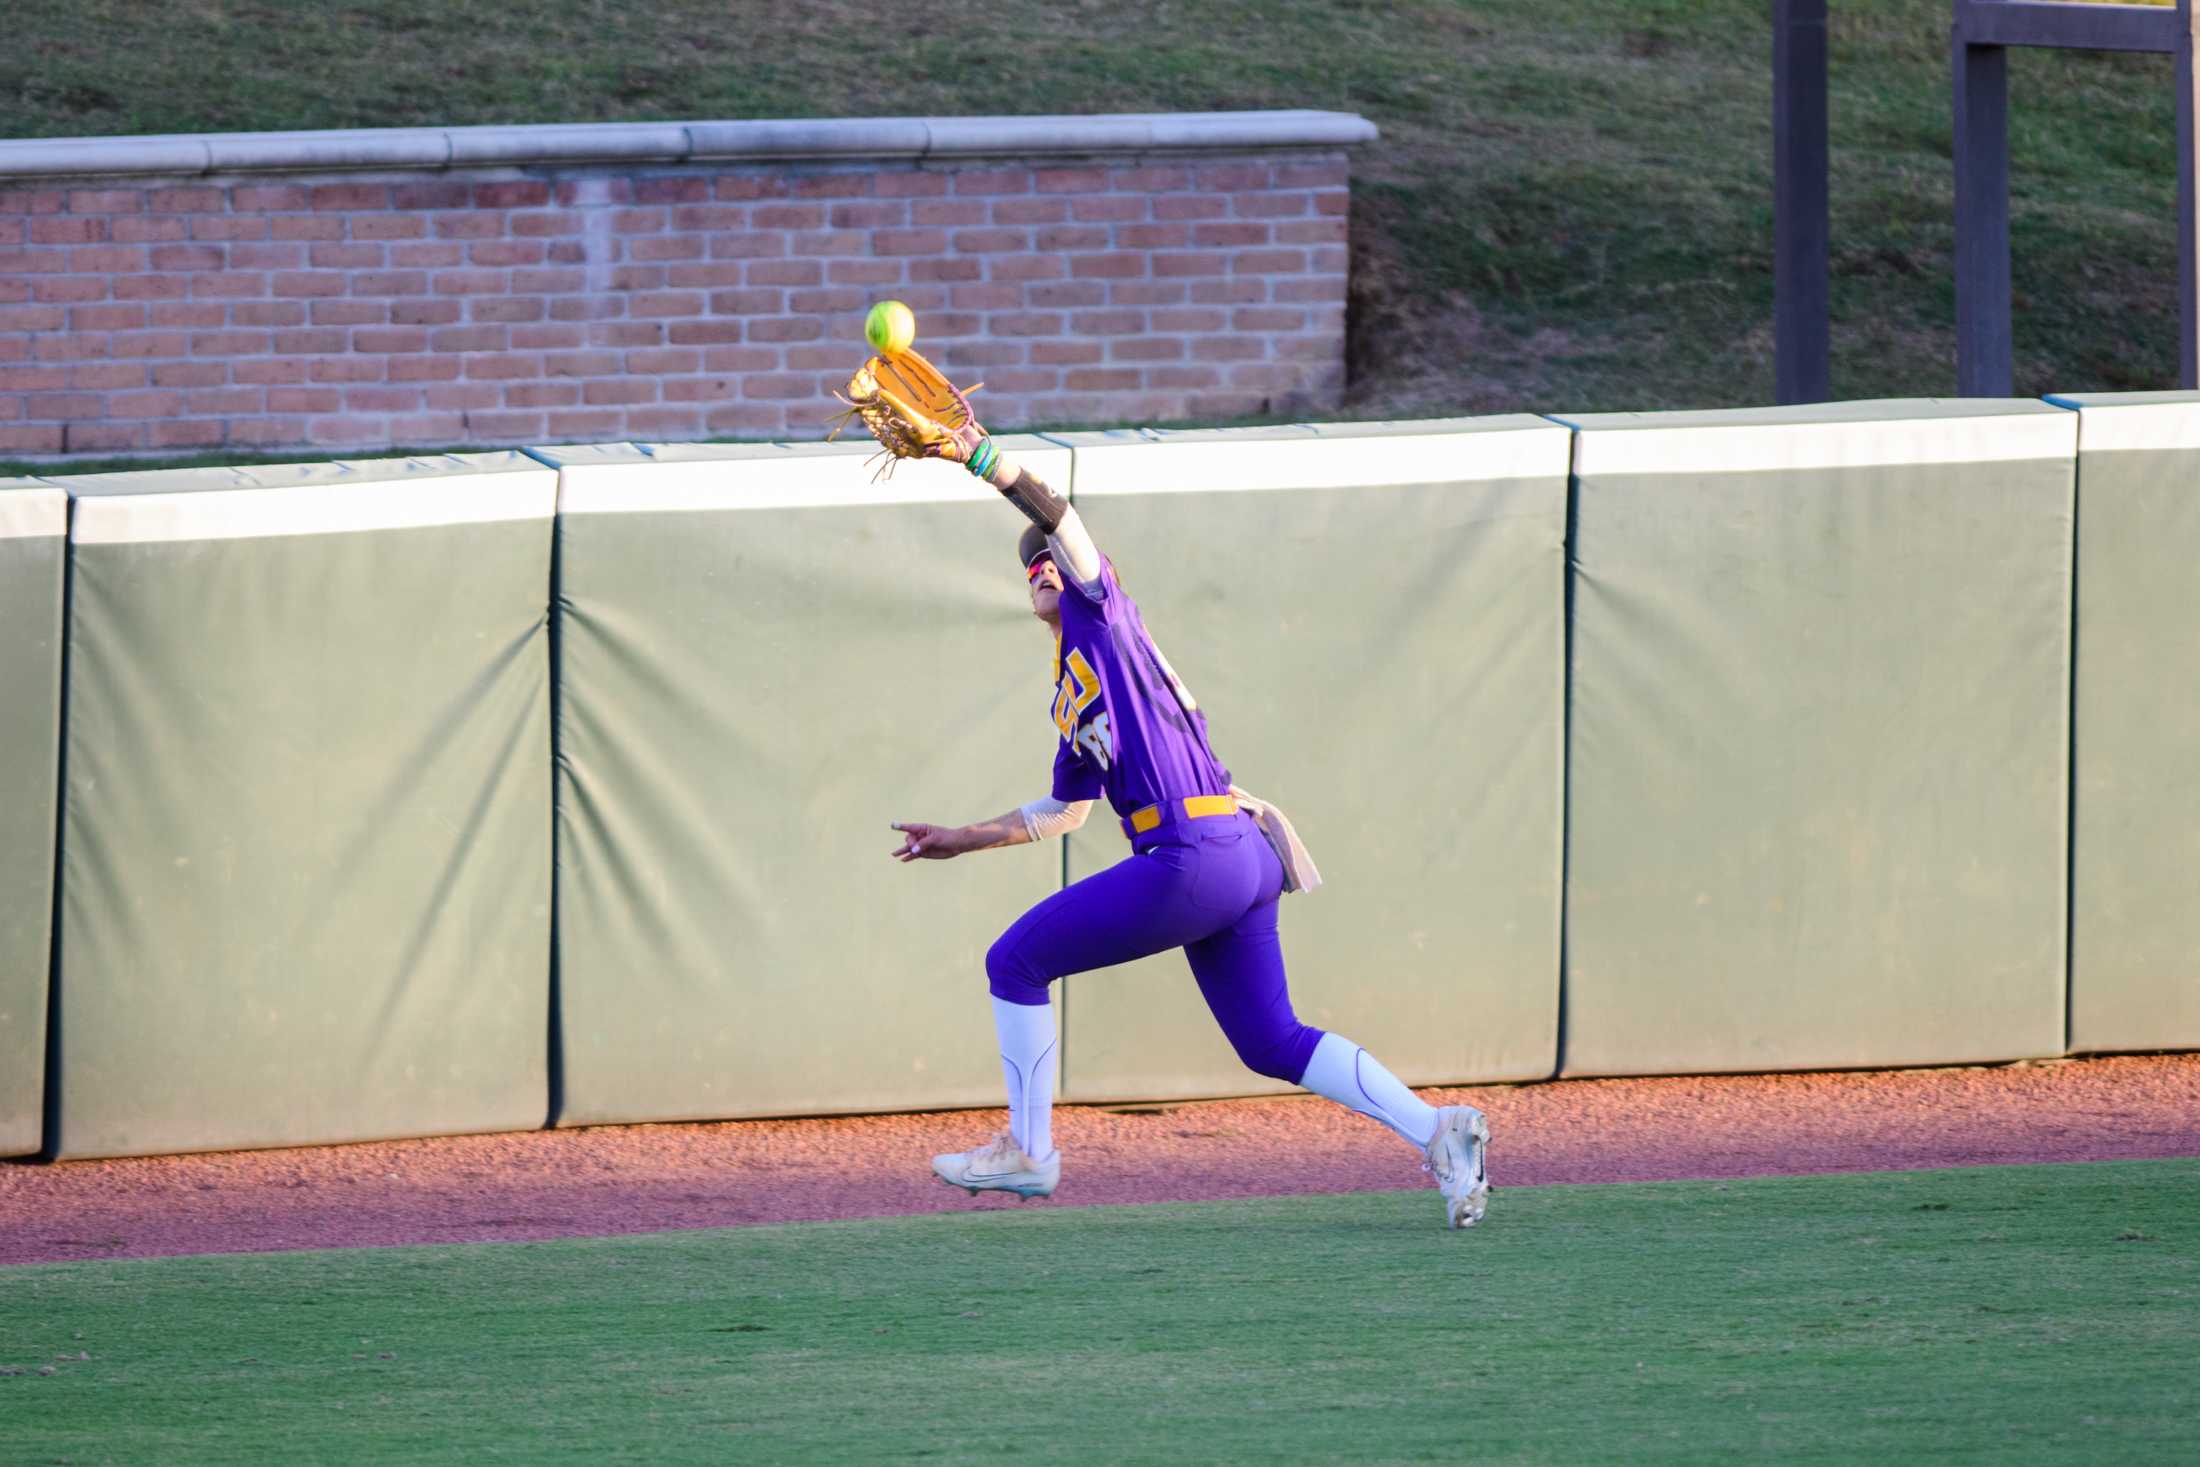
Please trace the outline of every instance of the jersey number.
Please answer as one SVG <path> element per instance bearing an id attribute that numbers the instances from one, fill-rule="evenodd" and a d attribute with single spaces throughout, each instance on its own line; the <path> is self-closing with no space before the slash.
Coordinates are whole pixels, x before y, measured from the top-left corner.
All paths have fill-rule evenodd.
<path id="1" fill-rule="evenodd" d="M 1104 774 L 1112 764 L 1112 733 L 1108 713 L 1104 710 L 1076 732 L 1075 742 Z"/>

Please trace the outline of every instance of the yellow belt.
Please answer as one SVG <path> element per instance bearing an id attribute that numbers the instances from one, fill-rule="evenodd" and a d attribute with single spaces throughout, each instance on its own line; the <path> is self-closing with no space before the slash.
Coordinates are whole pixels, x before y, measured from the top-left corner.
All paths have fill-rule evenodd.
<path id="1" fill-rule="evenodd" d="M 1236 814 L 1240 808 L 1236 798 L 1226 795 L 1209 795 L 1182 799 L 1168 805 L 1180 805 L 1185 819 Z M 1162 822 L 1167 806 L 1157 803 L 1135 811 L 1126 820 L 1132 834 L 1143 834 L 1156 829 Z"/>

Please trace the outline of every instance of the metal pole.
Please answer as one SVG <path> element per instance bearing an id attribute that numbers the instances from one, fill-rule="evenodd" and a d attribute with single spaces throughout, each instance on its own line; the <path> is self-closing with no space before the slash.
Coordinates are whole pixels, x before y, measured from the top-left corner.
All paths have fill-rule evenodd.
<path id="1" fill-rule="evenodd" d="M 2200 211 L 2200 190 L 2195 177 L 2195 66 L 2192 0 L 2178 0 L 2178 29 L 2175 54 L 2175 69 L 2180 310 L 2179 327 L 2180 385 L 2187 390 L 2200 388 L 2200 229 L 2196 229 L 2196 211 Z"/>
<path id="2" fill-rule="evenodd" d="M 1825 0 L 1774 0 L 1775 325 L 1777 401 L 1784 404 L 1824 401 L 1830 396 L 1828 86 Z"/>
<path id="3" fill-rule="evenodd" d="M 1971 0 L 1957 0 L 1952 45 L 1954 87 L 1955 271 L 1957 326 L 1957 394 L 1966 397 L 2006 397 L 2013 393 L 2007 118 L 2006 50 L 2001 46 L 1971 44 L 1966 23 Z"/>

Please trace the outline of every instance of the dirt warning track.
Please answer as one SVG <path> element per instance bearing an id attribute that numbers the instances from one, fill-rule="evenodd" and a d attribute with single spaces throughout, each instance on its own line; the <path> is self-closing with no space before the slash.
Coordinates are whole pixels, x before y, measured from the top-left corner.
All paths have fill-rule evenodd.
<path id="1" fill-rule="evenodd" d="M 1054 1131 L 1065 1158 L 1063 1188 L 1050 1203 L 963 1195 L 930 1177 L 930 1154 L 975 1145 L 1003 1123 L 1000 1111 L 615 1127 L 128 1160 L 0 1164 L 0 1264 L 204 1253 L 557 1238 L 999 1207 L 1097 1205 L 1428 1187 L 1414 1152 L 1378 1125 L 1315 1098 L 1297 1097 L 1168 1105 L 1059 1108 Z M 1937 1070 L 1584 1081 L 1423 1091 L 1432 1101 L 1476 1103 L 1492 1118 L 1492 1223 L 1501 1222 L 1506 1187 L 2200 1155 L 2200 1053 Z"/>

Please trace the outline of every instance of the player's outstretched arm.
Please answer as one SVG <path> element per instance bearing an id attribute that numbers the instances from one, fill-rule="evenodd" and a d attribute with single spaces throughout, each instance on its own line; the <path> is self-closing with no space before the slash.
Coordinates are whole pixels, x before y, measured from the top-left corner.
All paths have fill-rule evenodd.
<path id="1" fill-rule="evenodd" d="M 953 434 L 963 462 L 972 473 L 989 483 L 1032 522 L 1048 535 L 1058 562 L 1070 578 L 1089 591 L 1098 586 L 1102 565 L 1099 552 L 1076 510 L 1055 490 L 1004 451 L 974 420 Z"/>
<path id="2" fill-rule="evenodd" d="M 1093 802 L 1089 800 L 1065 802 L 1044 798 L 987 821 L 959 827 L 936 826 L 919 822 L 894 822 L 889 827 L 903 833 L 903 844 L 889 854 L 904 863 L 921 859 L 948 859 L 961 854 L 1035 842 L 1080 828 Z"/>
<path id="3" fill-rule="evenodd" d="M 990 484 L 1055 541 L 1056 563 L 1089 594 L 1099 592 L 1100 558 L 1065 497 L 1001 451 L 971 411 L 968 395 L 911 348 L 915 323 L 902 306 L 898 329 L 892 313 L 875 308 L 865 331 L 877 352 L 850 378 L 842 421 L 857 417 L 893 459 L 942 458 L 961 463 Z"/>
<path id="4" fill-rule="evenodd" d="M 1076 509 L 1071 506 L 1049 537 L 1049 544 L 1069 578 L 1090 595 L 1097 592 L 1102 572 L 1101 556 Z"/>

